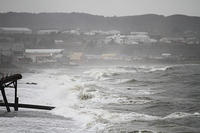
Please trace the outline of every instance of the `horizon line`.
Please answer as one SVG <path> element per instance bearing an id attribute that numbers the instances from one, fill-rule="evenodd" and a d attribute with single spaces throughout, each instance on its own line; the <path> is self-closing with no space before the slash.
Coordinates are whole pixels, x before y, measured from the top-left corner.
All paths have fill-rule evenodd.
<path id="1" fill-rule="evenodd" d="M 182 16 L 195 17 L 200 17 L 200 16 L 191 15 L 175 13 L 176 14 L 167 15 L 152 13 L 137 14 L 133 15 L 118 15 L 120 16 L 115 15 L 111 15 L 107 16 L 103 15 L 95 14 L 83 12 L 60 12 L 62 11 L 58 12 L 32 12 L 16 11 L 0 11 L 0 14 L 13 13 L 20 13 L 35 14 L 46 14 L 44 13 L 49 14 L 47 13 L 52 14 L 54 13 L 57 14 L 55 13 L 60 14 L 58 13 L 63 14 L 73 14 L 71 13 L 80 14 L 86 14 L 96 16 L 111 17 L 122 17 L 137 16 L 152 15 L 154 15 L 166 17 L 178 15 Z"/>

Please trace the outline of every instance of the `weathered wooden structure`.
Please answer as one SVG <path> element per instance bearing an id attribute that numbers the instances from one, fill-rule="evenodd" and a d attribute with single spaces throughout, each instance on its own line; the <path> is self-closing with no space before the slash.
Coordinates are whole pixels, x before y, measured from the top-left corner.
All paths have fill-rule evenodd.
<path id="1" fill-rule="evenodd" d="M 17 111 L 18 111 L 19 106 L 21 108 L 29 108 L 36 109 L 51 110 L 55 108 L 56 107 L 48 106 L 37 105 L 27 104 L 20 104 L 18 103 L 19 99 L 17 95 L 17 80 L 22 79 L 22 75 L 20 74 L 13 74 L 15 75 L 8 76 L 1 78 L 0 83 L 0 89 L 2 94 L 3 100 L 2 104 L 1 102 L 0 105 L 1 106 L 5 106 L 7 110 L 7 112 L 11 112 L 10 107 L 14 107 L 14 110 Z M 14 103 L 9 103 L 6 96 L 5 89 L 6 88 L 13 88 L 15 89 L 14 98 L 15 96 L 14 100 Z"/>

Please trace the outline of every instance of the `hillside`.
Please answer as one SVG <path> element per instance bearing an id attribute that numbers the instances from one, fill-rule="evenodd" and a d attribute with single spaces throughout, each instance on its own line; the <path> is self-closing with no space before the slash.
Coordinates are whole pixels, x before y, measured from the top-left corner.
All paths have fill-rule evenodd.
<path id="1" fill-rule="evenodd" d="M 180 33 L 186 31 L 191 31 L 200 33 L 200 17 L 196 17 L 180 15 L 175 15 L 164 17 L 166 16 L 150 14 L 134 16 L 114 17 L 109 17 L 99 16 L 82 13 L 41 13 L 37 14 L 29 13 L 18 13 L 10 12 L 8 13 L 0 13 L 0 27 L 26 27 L 30 28 L 34 30 L 41 29 L 57 29 L 62 30 L 75 28 L 79 28 L 83 31 L 96 30 L 112 30 L 114 29 L 119 30 L 123 33 L 127 33 L 131 31 L 144 31 L 149 32 L 153 34 L 169 34 Z"/>

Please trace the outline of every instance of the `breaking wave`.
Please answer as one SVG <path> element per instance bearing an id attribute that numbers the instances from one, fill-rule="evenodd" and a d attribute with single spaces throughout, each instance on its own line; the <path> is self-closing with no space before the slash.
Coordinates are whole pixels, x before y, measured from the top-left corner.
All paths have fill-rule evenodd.
<path id="1" fill-rule="evenodd" d="M 182 119 L 190 117 L 200 117 L 200 113 L 197 112 L 193 113 L 187 113 L 182 110 L 184 112 L 175 112 L 165 116 L 157 116 L 146 114 L 136 112 L 124 111 L 107 110 L 103 108 L 106 105 L 134 106 L 137 105 L 147 105 L 155 100 L 150 95 L 160 93 L 160 91 L 149 87 L 143 87 L 139 86 L 134 88 L 133 84 L 138 83 L 148 83 L 148 86 L 151 81 L 140 81 L 144 79 L 137 78 L 129 78 L 141 71 L 145 75 L 147 71 L 151 75 L 155 72 L 162 72 L 174 70 L 179 68 L 181 66 L 138 66 L 134 67 L 130 66 L 124 66 L 126 67 L 105 68 L 93 69 L 85 71 L 77 76 L 78 75 L 73 76 L 64 74 L 59 72 L 59 70 L 46 70 L 39 73 L 33 74 L 32 78 L 25 81 L 37 83 L 32 88 L 36 89 L 41 88 L 43 89 L 38 96 L 37 101 L 50 105 L 57 106 L 51 113 L 73 119 L 78 125 L 82 125 L 83 129 L 86 129 L 94 131 L 98 131 L 102 130 L 110 125 L 118 123 L 122 123 L 138 121 L 154 121 L 159 120 L 164 121 L 176 119 Z M 113 81 L 109 81 L 109 85 L 104 83 L 109 79 L 115 79 L 114 82 L 117 82 L 117 78 L 121 76 L 121 74 L 123 79 L 120 83 L 115 86 L 109 86 Z M 132 73 L 127 79 L 124 75 Z"/>
<path id="2" fill-rule="evenodd" d="M 133 70 L 137 72 L 147 72 L 162 71 L 166 71 L 166 70 L 171 68 L 173 66 L 150 66 L 152 65 L 148 66 L 147 65 L 145 66 L 141 66 L 143 65 L 139 66 L 129 66 L 119 67 L 119 68 L 127 70 Z"/>
<path id="3" fill-rule="evenodd" d="M 97 80 L 105 80 L 110 78 L 108 77 L 112 77 L 117 76 L 124 73 L 133 73 L 137 72 L 133 70 L 131 71 L 120 68 L 103 68 L 101 69 L 92 69 L 84 72 L 84 74 L 88 76 Z"/>
<path id="4" fill-rule="evenodd" d="M 141 82 L 137 80 L 133 78 L 134 79 L 129 79 L 122 83 L 132 83 Z"/>
<path id="5" fill-rule="evenodd" d="M 56 109 L 51 112 L 58 115 L 62 115 L 66 117 L 72 118 L 82 124 L 84 129 L 85 128 L 93 130 L 101 129 L 108 124 L 119 123 L 135 121 L 152 121 L 157 120 L 178 119 L 188 117 L 198 116 L 199 118 L 200 114 L 199 113 L 189 114 L 191 113 L 177 112 L 173 113 L 166 116 L 165 117 L 155 116 L 133 112 L 129 113 L 120 113 L 110 112 L 97 107 L 101 107 L 101 105 L 110 103 L 127 104 L 144 104 L 151 101 L 151 99 L 138 99 L 140 100 L 134 99 L 128 99 L 115 94 L 116 95 L 109 96 L 108 94 L 101 92 L 101 87 L 92 83 L 82 83 L 76 80 L 76 81 L 71 80 L 71 77 L 67 76 L 60 76 L 62 75 L 54 77 L 50 76 L 47 81 L 48 85 L 45 86 L 48 88 L 48 93 L 46 93 L 48 100 L 51 104 L 56 105 Z M 39 84 L 45 87 L 44 84 Z"/>

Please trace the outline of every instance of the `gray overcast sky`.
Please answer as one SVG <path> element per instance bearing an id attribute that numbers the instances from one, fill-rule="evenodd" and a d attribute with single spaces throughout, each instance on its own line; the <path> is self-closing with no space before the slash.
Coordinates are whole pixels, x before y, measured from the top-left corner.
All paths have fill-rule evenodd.
<path id="1" fill-rule="evenodd" d="M 17 12 L 30 12 L 34 13 L 43 12 L 81 12 L 88 13 L 96 15 L 112 16 L 114 15 L 119 16 L 134 15 L 147 14 L 151 13 L 164 15 L 181 14 L 196 16 L 200 16 L 200 0 L 0 0 L 0 12 L 6 12 L 10 11 Z"/>

